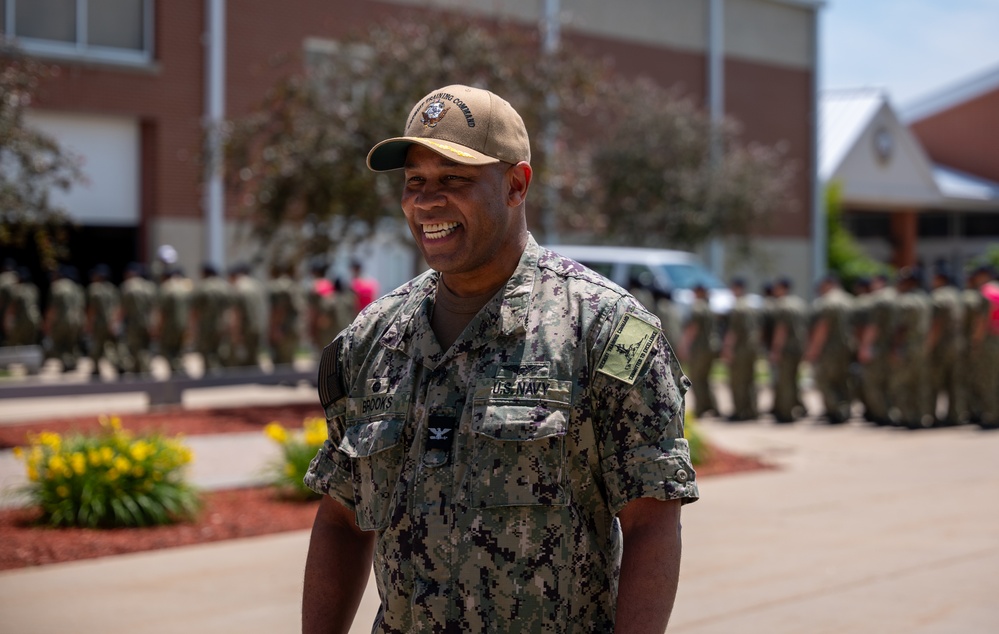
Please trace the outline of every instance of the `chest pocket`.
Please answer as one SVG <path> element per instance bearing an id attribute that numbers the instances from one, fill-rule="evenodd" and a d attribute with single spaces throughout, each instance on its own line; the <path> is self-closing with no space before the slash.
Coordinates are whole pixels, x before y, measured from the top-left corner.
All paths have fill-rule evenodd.
<path id="1" fill-rule="evenodd" d="M 565 505 L 569 503 L 566 476 L 566 436 L 570 411 L 571 383 L 544 378 L 519 377 L 511 380 L 487 379 L 477 382 L 474 403 L 472 463 L 470 467 L 470 502 L 478 508 L 531 505 Z"/>
<path id="2" fill-rule="evenodd" d="M 338 449 L 350 458 L 356 521 L 361 530 L 377 530 L 385 528 L 390 520 L 394 502 L 398 497 L 397 489 L 405 455 L 403 439 L 409 394 L 373 394 L 347 400 L 347 427 Z"/>

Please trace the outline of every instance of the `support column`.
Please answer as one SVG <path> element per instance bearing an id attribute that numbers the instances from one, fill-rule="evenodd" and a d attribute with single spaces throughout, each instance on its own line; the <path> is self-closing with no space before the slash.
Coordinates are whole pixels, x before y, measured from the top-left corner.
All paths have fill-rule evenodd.
<path id="1" fill-rule="evenodd" d="M 894 248 L 893 257 L 893 265 L 898 268 L 915 265 L 917 260 L 918 222 L 918 212 L 911 210 L 894 212 L 890 215 L 892 244 Z"/>

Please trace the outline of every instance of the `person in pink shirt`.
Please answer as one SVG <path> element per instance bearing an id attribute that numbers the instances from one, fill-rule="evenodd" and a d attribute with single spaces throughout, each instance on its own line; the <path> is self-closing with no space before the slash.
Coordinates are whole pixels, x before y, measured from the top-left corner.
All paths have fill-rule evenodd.
<path id="1" fill-rule="evenodd" d="M 351 275 L 352 273 L 351 287 L 355 294 L 357 303 L 357 312 L 359 312 L 378 297 L 379 293 L 378 283 L 375 279 L 363 277 L 362 272 L 362 266 L 360 262 L 355 260 L 351 264 Z"/>

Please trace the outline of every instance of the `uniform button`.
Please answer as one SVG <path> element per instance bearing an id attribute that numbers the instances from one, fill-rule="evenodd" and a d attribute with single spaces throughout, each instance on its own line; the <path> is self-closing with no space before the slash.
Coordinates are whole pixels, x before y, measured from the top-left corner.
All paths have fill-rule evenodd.
<path id="1" fill-rule="evenodd" d="M 686 471 L 681 469 L 676 472 L 676 480 L 682 483 L 687 481 L 688 475 Z"/>

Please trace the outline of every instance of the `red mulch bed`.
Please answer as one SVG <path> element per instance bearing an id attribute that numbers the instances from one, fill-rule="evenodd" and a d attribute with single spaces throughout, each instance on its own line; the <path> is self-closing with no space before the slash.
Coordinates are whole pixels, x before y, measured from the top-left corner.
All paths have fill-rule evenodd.
<path id="1" fill-rule="evenodd" d="M 36 524 L 41 512 L 33 508 L 0 510 L 0 570 L 40 565 L 303 529 L 310 528 L 319 502 L 287 501 L 270 488 L 248 488 L 205 493 L 203 497 L 204 507 L 196 520 L 178 525 L 138 529 L 97 530 L 93 529 L 51 529 Z M 203 410 L 170 410 L 141 414 L 125 414 L 120 416 L 124 428 L 139 431 L 158 431 L 171 435 L 182 433 L 188 435 L 262 430 L 267 423 L 275 420 L 288 427 L 297 427 L 305 417 L 323 415 L 318 406 L 304 404 L 273 407 L 256 407 Z M 0 426 L 0 449 L 26 444 L 26 434 L 44 430 L 64 433 L 74 431 L 93 431 L 99 428 L 96 417 L 58 419 L 13 426 Z M 738 455 L 714 448 L 708 461 L 697 468 L 698 478 L 770 467 L 753 457 Z"/>

